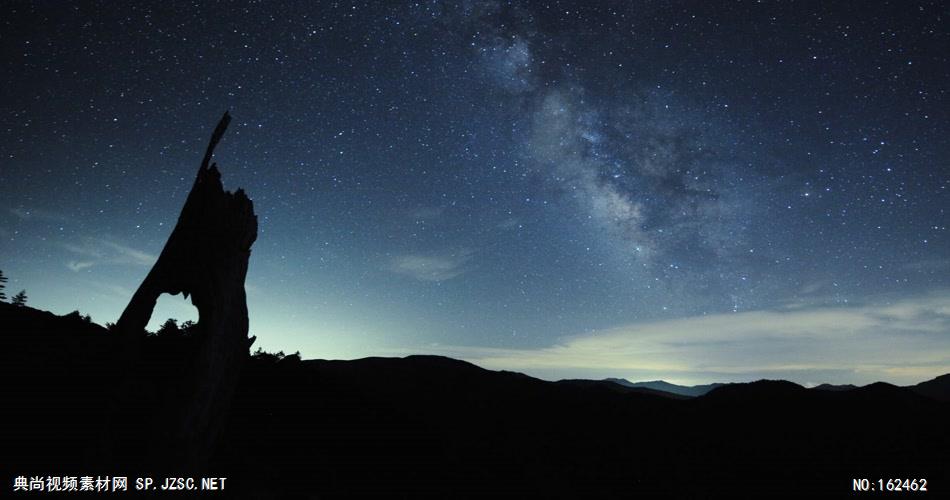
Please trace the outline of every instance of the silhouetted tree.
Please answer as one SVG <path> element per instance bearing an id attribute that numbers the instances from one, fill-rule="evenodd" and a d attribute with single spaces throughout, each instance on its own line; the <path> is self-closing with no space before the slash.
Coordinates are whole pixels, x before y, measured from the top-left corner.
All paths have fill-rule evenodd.
<path id="1" fill-rule="evenodd" d="M 261 347 L 258 347 L 256 351 L 252 355 L 252 359 L 259 361 L 270 363 L 275 363 L 283 359 L 285 355 L 283 351 L 280 351 L 276 353 L 272 353 L 264 351 Z"/>
<path id="2" fill-rule="evenodd" d="M 16 306 L 25 306 L 27 302 L 27 296 L 24 289 L 19 292 L 12 299 L 11 303 Z"/>
<path id="3" fill-rule="evenodd" d="M 87 315 L 83 315 L 77 310 L 75 310 L 63 316 L 73 321 L 81 321 L 87 323 L 91 323 L 92 319 L 90 315 L 86 314 Z"/>
<path id="4" fill-rule="evenodd" d="M 269 363 L 274 363 L 283 361 L 292 362 L 297 362 L 301 361 L 301 357 L 299 351 L 292 354 L 286 355 L 282 350 L 275 353 L 266 352 L 262 348 L 258 347 L 256 351 L 251 355 L 252 359 Z"/>
<path id="5" fill-rule="evenodd" d="M 180 328 L 176 319 L 168 318 L 156 332 L 156 335 L 161 336 L 169 336 L 167 335 L 177 336 L 182 333 Z"/>
<path id="6" fill-rule="evenodd" d="M 4 292 L 3 291 L 5 288 L 5 284 L 8 280 L 8 279 L 5 275 L 4 277 L 2 270 L 0 270 L 0 301 L 4 301 L 6 300 L 6 296 Z"/>
<path id="7" fill-rule="evenodd" d="M 185 336 L 191 336 L 195 334 L 197 330 L 197 323 L 188 319 L 187 321 L 183 322 L 179 327 L 181 334 Z"/>

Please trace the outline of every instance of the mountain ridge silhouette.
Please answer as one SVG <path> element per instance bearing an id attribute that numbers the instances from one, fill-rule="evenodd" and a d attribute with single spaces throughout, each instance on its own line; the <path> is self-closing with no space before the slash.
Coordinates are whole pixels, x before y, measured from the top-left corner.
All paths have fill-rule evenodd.
<path id="1" fill-rule="evenodd" d="M 686 386 L 675 384 L 662 380 L 656 380 L 632 382 L 623 378 L 608 378 L 603 380 L 630 387 L 637 388 L 645 388 L 685 396 L 694 397 L 703 395 L 725 384 L 719 383 L 702 384 L 691 386 Z"/>
<path id="2" fill-rule="evenodd" d="M 592 380 L 545 381 L 515 372 L 487 370 L 465 361 L 431 355 L 347 360 L 301 360 L 295 356 L 254 355 L 245 363 L 221 441 L 205 471 L 168 469 L 176 474 L 212 474 L 231 477 L 232 496 L 260 497 L 377 495 L 422 497 L 469 496 L 565 496 L 614 497 L 634 494 L 704 497 L 747 491 L 787 497 L 849 495 L 852 477 L 926 477 L 939 496 L 947 468 L 950 437 L 944 430 L 950 411 L 947 401 L 918 394 L 917 389 L 941 396 L 947 375 L 909 387 L 875 384 L 847 391 L 815 391 L 787 381 L 761 381 L 721 386 L 701 397 L 685 397 Z M 6 344 L 0 366 L 5 391 L 16 403 L 8 412 L 4 435 L 4 461 L 12 472 L 75 470 L 115 475 L 156 474 L 153 470 L 115 470 L 97 466 L 92 450 L 105 401 L 119 375 L 113 368 L 121 351 L 113 347 L 110 331 L 73 314 L 63 316 L 0 303 L 0 326 Z M 129 421 L 112 422 L 122 440 L 118 451 L 132 463 L 147 453 L 145 436 L 166 424 L 151 417 L 155 408 L 176 403 L 175 384 L 186 370 L 189 335 L 145 337 L 142 391 Z"/>

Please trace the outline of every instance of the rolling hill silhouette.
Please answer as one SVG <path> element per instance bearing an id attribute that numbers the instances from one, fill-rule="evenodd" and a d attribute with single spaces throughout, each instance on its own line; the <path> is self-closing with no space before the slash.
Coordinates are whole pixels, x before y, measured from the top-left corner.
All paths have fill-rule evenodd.
<path id="1" fill-rule="evenodd" d="M 942 401 L 950 401 L 950 374 L 944 374 L 933 379 L 919 383 L 909 388 L 918 394 Z"/>
<path id="2" fill-rule="evenodd" d="M 814 391 L 783 380 L 722 385 L 697 398 L 601 381 L 543 381 L 519 373 L 487 370 L 463 361 L 434 356 L 326 361 L 258 354 L 245 363 L 225 427 L 206 471 L 180 470 L 175 463 L 155 463 L 144 460 L 165 425 L 157 409 L 179 403 L 179 384 L 188 378 L 191 336 L 145 336 L 143 370 L 135 385 L 139 398 L 119 412 L 111 411 L 113 390 L 121 379 L 122 352 L 113 333 L 74 314 L 63 316 L 0 302 L 0 326 L 4 342 L 0 367 L 8 407 L 3 428 L 3 458 L 9 474 L 210 474 L 229 477 L 230 496 L 258 497 L 367 495 L 416 497 L 517 496 L 628 497 L 637 495 L 797 497 L 851 494 L 852 478 L 928 478 L 932 495 L 944 493 L 950 445 L 947 375 L 907 388 L 880 383 L 844 391 Z M 116 462 L 101 460 L 96 451 L 106 425 L 120 438 Z"/>
<path id="3" fill-rule="evenodd" d="M 816 386 L 812 388 L 813 390 L 830 391 L 843 391 L 852 390 L 858 387 L 852 384 L 842 384 L 838 385 L 834 384 L 824 383 Z"/>
<path id="4" fill-rule="evenodd" d="M 661 380 L 634 382 L 620 378 L 609 378 L 605 381 L 613 382 L 627 387 L 636 388 L 643 388 L 691 397 L 701 396 L 725 384 L 718 383 L 690 386 L 685 386 L 674 384 Z"/>

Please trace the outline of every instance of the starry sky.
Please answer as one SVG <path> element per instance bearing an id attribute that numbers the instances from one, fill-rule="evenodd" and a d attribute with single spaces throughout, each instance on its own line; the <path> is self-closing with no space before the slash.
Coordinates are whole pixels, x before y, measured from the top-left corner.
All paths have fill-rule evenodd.
<path id="1" fill-rule="evenodd" d="M 837 2 L 563 2 L 515 2 L 5 2 L 0 20 L 0 267 L 9 278 L 8 295 L 25 288 L 33 306 L 62 314 L 78 309 L 100 323 L 114 322 L 170 235 L 216 120 L 228 109 L 235 119 L 215 154 L 227 189 L 244 188 L 254 202 L 261 226 L 246 278 L 251 327 L 260 347 L 324 359 L 438 353 L 549 379 L 619 377 L 693 383 L 783 378 L 802 383 L 914 383 L 950 371 L 950 40 L 947 5 L 939 2 L 866 2 L 858 10 Z M 181 297 L 162 297 L 151 327 L 167 318 L 196 319 L 196 310 Z"/>

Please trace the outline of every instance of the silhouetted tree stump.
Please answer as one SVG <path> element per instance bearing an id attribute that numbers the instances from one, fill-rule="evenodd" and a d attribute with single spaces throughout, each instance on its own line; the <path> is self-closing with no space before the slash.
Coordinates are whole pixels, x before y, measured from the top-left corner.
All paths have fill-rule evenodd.
<path id="1" fill-rule="evenodd" d="M 244 286 L 251 247 L 257 237 L 257 220 L 251 201 L 240 188 L 234 193 L 224 191 L 216 164 L 209 165 L 214 149 L 231 121 L 226 112 L 215 129 L 200 168 L 176 225 L 157 261 L 136 291 L 116 324 L 115 329 L 130 346 L 130 358 L 136 359 L 144 330 L 162 293 L 190 297 L 199 314 L 198 329 L 202 337 L 194 359 L 193 371 L 189 372 L 181 392 L 182 400 L 165 409 L 160 429 L 153 429 L 155 439 L 148 461 L 151 465 L 167 464 L 179 470 L 199 470 L 205 465 L 222 430 L 239 375 L 253 339 L 248 339 L 248 313 Z M 135 365 L 130 365 L 130 375 L 134 377 Z"/>

